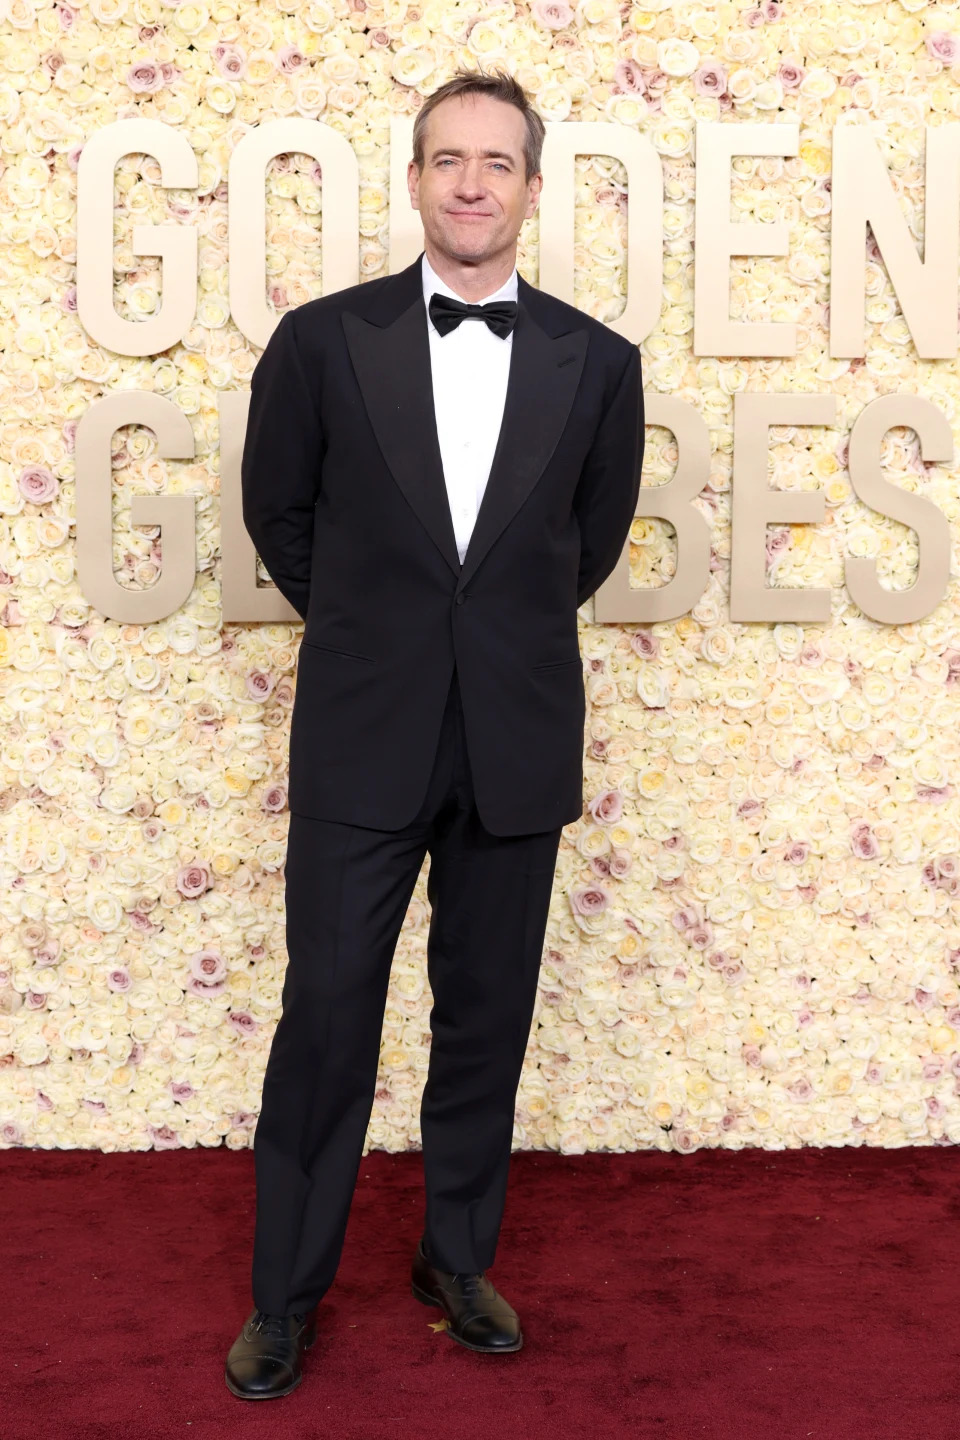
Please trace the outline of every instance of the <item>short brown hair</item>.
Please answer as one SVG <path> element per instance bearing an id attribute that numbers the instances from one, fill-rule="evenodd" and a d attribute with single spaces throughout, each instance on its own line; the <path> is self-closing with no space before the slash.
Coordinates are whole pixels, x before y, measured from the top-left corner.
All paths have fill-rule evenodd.
<path id="1" fill-rule="evenodd" d="M 525 177 L 528 182 L 540 169 L 542 147 L 545 135 L 545 125 L 520 83 L 507 73 L 499 70 L 490 73 L 460 68 L 452 77 L 429 96 L 416 114 L 413 130 L 413 159 L 421 173 L 424 165 L 424 143 L 426 123 L 431 112 L 442 101 L 452 96 L 468 94 L 482 94 L 513 105 L 523 113 L 526 127 L 524 146 Z"/>

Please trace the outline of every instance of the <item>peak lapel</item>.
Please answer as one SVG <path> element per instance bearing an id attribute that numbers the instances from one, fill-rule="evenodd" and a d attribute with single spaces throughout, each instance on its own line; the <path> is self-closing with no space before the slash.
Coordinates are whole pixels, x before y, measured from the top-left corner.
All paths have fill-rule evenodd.
<path id="1" fill-rule="evenodd" d="M 426 312 L 420 282 L 420 266 L 416 263 L 416 291 L 412 300 L 391 323 L 378 324 L 346 310 L 341 316 L 350 355 L 373 431 L 388 466 L 415 513 L 457 576 L 461 569 L 445 482 L 435 417 Z M 395 278 L 409 290 L 411 266 Z"/>
<path id="2" fill-rule="evenodd" d="M 486 487 L 459 576 L 458 591 L 469 582 L 486 554 L 534 488 L 556 448 L 568 418 L 583 369 L 588 339 L 586 330 L 573 330 L 554 338 L 540 326 L 526 301 L 527 285 L 521 279 L 517 319 L 513 334 L 507 391 L 498 441 Z"/>

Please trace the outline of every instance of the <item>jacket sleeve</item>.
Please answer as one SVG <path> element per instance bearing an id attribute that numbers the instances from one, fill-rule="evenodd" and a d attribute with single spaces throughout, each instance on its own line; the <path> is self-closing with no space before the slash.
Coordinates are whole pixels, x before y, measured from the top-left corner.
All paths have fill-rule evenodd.
<path id="1" fill-rule="evenodd" d="M 253 371 L 241 467 L 242 512 L 244 524 L 271 579 L 302 618 L 307 618 L 315 505 L 318 496 L 323 445 L 317 400 L 299 353 L 292 324 L 293 312 L 283 314 Z"/>
<path id="2" fill-rule="evenodd" d="M 644 445 L 644 407 L 639 349 L 634 348 L 601 421 L 596 438 L 586 458 L 573 500 L 573 507 L 580 525 L 581 551 L 578 579 L 577 606 L 582 605 L 612 573 L 623 549 L 634 516 L 639 493 Z"/>

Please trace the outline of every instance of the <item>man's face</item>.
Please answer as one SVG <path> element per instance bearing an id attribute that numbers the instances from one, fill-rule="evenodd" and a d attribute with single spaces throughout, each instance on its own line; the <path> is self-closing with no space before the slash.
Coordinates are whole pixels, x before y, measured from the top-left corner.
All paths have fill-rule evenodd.
<path id="1" fill-rule="evenodd" d="M 408 168 L 408 187 L 413 208 L 420 211 L 425 234 L 435 248 L 456 261 L 478 262 L 513 249 L 523 221 L 535 212 L 543 179 L 539 173 L 526 180 L 523 152 L 525 121 L 518 107 L 483 94 L 454 95 L 441 102 L 427 120 L 422 174 L 412 160 Z"/>

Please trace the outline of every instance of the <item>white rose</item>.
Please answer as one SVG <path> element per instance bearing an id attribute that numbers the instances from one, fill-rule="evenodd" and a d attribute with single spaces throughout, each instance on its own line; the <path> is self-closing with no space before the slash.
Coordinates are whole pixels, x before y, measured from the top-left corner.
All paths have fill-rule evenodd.
<path id="1" fill-rule="evenodd" d="M 417 86 L 435 69 L 436 57 L 430 49 L 410 46 L 402 46 L 395 52 L 391 67 L 391 73 L 398 83 L 408 86 Z"/>
<path id="2" fill-rule="evenodd" d="M 659 42 L 657 49 L 657 59 L 659 68 L 666 74 L 676 78 L 681 78 L 691 75 L 700 63 L 700 55 L 696 46 L 687 40 L 669 39 Z"/>

